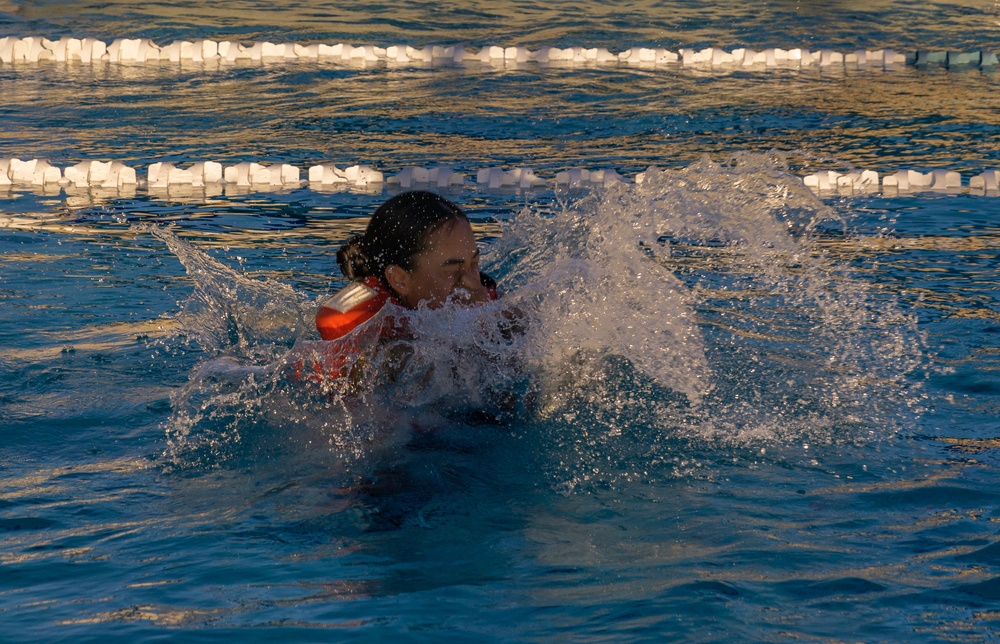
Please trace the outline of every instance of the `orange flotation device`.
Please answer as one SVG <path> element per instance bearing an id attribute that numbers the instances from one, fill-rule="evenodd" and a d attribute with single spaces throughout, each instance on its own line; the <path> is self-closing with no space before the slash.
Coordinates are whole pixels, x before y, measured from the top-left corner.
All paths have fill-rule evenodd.
<path id="1" fill-rule="evenodd" d="M 381 279 L 370 275 L 362 281 L 353 282 L 323 303 L 316 316 L 317 329 L 324 340 L 336 340 L 343 337 L 372 318 L 389 302 L 401 306 L 395 295 L 385 287 Z M 484 273 L 479 273 L 481 282 L 488 292 L 491 300 L 499 299 L 495 281 Z M 392 337 L 398 337 L 400 329 L 399 323 L 387 325 Z"/>
<path id="2" fill-rule="evenodd" d="M 343 337 L 372 318 L 389 302 L 400 305 L 398 300 L 382 283 L 378 277 L 370 276 L 361 281 L 354 281 L 323 303 L 316 316 L 316 326 L 322 339 L 327 341 L 336 340 Z"/>
<path id="3" fill-rule="evenodd" d="M 377 326 L 356 333 L 352 333 L 377 316 L 388 303 L 402 307 L 400 300 L 375 276 L 368 276 L 364 280 L 352 282 L 323 303 L 316 315 L 316 325 L 323 342 L 300 341 L 298 348 L 299 358 L 292 363 L 291 379 L 298 381 L 306 380 L 320 384 L 329 384 L 346 379 L 365 348 L 380 341 L 407 338 L 408 330 L 405 317 L 385 316 Z M 481 272 L 480 277 L 492 301 L 499 298 L 495 280 Z"/>
<path id="4" fill-rule="evenodd" d="M 327 388 L 339 389 L 365 351 L 381 341 L 406 336 L 405 320 L 387 316 L 362 329 L 365 324 L 373 320 L 389 302 L 399 306 L 399 300 L 386 288 L 378 277 L 370 276 L 363 280 L 352 282 L 334 295 L 323 302 L 316 316 L 316 326 L 323 341 L 300 340 L 296 344 L 290 364 L 289 378 L 295 382 L 308 381 Z"/>

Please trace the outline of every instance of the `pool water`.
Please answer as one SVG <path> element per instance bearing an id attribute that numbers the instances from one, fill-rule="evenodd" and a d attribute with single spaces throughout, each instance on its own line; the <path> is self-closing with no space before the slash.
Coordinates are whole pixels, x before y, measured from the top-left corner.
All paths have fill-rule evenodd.
<path id="1" fill-rule="evenodd" d="M 202 639 L 505 641 L 982 641 L 994 638 L 1000 619 L 1000 458 L 1000 197 L 968 190 L 969 178 L 1000 167 L 1000 76 L 995 67 L 799 68 L 561 64 L 360 65 L 301 59 L 226 64 L 0 63 L 0 158 L 45 159 L 60 169 L 91 160 L 124 162 L 142 177 L 154 162 L 370 165 L 390 177 L 409 167 L 451 166 L 465 182 L 440 190 L 467 210 L 504 299 L 492 306 L 416 313 L 412 359 L 399 379 L 352 392 L 341 381 L 301 382 L 288 371 L 320 346 L 312 321 L 318 301 L 344 285 L 334 252 L 399 185 L 246 187 L 101 190 L 63 185 L 0 185 L 0 635 L 3 641 Z M 742 3 L 644 2 L 622 9 L 599 3 L 256 3 L 0 2 L 0 36 L 130 38 L 374 44 L 586 47 L 892 49 L 902 52 L 1000 50 L 1000 5 L 989 2 Z M 800 178 L 817 171 L 959 171 L 962 189 L 814 196 Z M 559 186 L 551 179 L 569 168 L 614 169 L 627 181 L 604 188 Z M 547 184 L 493 189 L 475 180 L 487 168 L 532 168 Z M 494 332 L 511 308 L 524 317 L 524 330 L 513 335 Z"/>

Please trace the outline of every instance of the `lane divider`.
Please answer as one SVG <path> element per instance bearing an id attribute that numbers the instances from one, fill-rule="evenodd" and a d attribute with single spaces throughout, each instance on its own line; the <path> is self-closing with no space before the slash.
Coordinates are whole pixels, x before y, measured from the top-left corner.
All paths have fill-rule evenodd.
<path id="1" fill-rule="evenodd" d="M 134 194 L 137 189 L 145 189 L 152 193 L 199 189 L 210 195 L 296 189 L 305 186 L 318 191 L 404 189 L 431 187 L 442 189 L 460 189 L 473 188 L 482 190 L 608 187 L 616 183 L 642 183 L 647 173 L 639 172 L 631 179 L 612 169 L 589 169 L 577 167 L 557 171 L 551 176 L 539 176 L 533 168 L 516 167 L 510 168 L 494 167 L 479 169 L 471 178 L 449 166 L 418 167 L 409 165 L 391 176 L 366 164 L 340 168 L 333 164 L 313 165 L 304 175 L 300 168 L 291 164 L 246 162 L 227 165 L 214 161 L 198 162 L 182 167 L 170 162 L 155 162 L 148 166 L 144 178 L 136 169 L 118 161 L 85 161 L 62 169 L 42 159 L 0 158 L 0 191 L 8 191 L 16 187 L 35 187 L 48 193 L 66 189 L 91 189 Z M 880 175 L 873 170 L 856 170 L 847 172 L 821 171 L 799 177 L 805 186 L 820 196 L 848 196 L 880 193 L 888 195 L 927 192 L 1000 196 L 1000 170 L 986 170 L 965 181 L 959 172 L 947 170 L 904 170 Z"/>
<path id="2" fill-rule="evenodd" d="M 255 62 L 300 59 L 346 63 L 363 66 L 373 64 L 431 66 L 477 63 L 505 67 L 528 63 L 547 65 L 561 64 L 695 67 L 764 68 L 894 69 L 906 66 L 995 69 L 998 65 L 998 53 L 982 50 L 967 52 L 922 50 L 902 52 L 887 48 L 870 50 L 860 49 L 850 51 L 768 48 L 759 50 L 743 47 L 730 48 L 710 47 L 703 49 L 681 48 L 675 51 L 662 48 L 635 47 L 615 53 L 606 48 L 558 47 L 543 46 L 534 51 L 522 46 L 485 46 L 478 48 L 433 45 L 420 48 L 404 45 L 311 44 L 258 42 L 247 44 L 233 41 L 183 40 L 160 46 L 148 39 L 118 39 L 108 43 L 97 39 L 63 37 L 55 41 L 39 36 L 0 38 L 0 62 L 5 64 L 36 63 L 41 61 L 95 63 L 101 62 L 118 63 L 191 63 L 251 61 Z"/>

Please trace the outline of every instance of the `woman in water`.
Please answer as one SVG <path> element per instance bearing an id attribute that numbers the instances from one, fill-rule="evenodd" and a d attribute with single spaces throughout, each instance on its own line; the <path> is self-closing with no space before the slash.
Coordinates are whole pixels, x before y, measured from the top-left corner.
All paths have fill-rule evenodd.
<path id="1" fill-rule="evenodd" d="M 422 478 L 425 468 L 416 467 L 436 449 L 464 449 L 482 438 L 469 431 L 472 425 L 493 425 L 511 417 L 518 399 L 510 392 L 466 385 L 479 380 L 467 376 L 485 363 L 482 356 L 469 357 L 471 347 L 456 350 L 440 362 L 433 346 L 427 354 L 423 338 L 415 339 L 410 326 L 426 325 L 438 315 L 420 309 L 440 309 L 446 305 L 477 306 L 498 298 L 494 281 L 479 271 L 480 253 L 469 220 L 461 208 L 439 195 L 424 191 L 410 191 L 393 197 L 377 208 L 364 233 L 348 240 L 337 253 L 337 263 L 351 283 L 322 303 L 316 317 L 317 330 L 325 341 L 317 352 L 326 356 L 314 381 L 339 393 L 366 393 L 363 406 L 353 407 L 354 421 L 380 428 L 366 450 L 378 457 L 374 476 L 351 489 L 373 499 L 377 525 L 395 528 L 405 517 L 396 503 L 382 501 L 404 493 L 422 499 L 430 482 Z M 502 312 L 498 320 L 501 337 L 509 327 L 511 313 Z"/>
<path id="2" fill-rule="evenodd" d="M 326 342 L 318 351 L 323 357 L 306 378 L 341 391 L 369 390 L 379 382 L 391 386 L 404 382 L 418 387 L 462 387 L 458 382 L 470 382 L 469 373 L 453 364 L 451 369 L 442 369 L 432 361 L 412 360 L 419 351 L 410 328 L 411 317 L 419 317 L 419 309 L 439 309 L 447 304 L 467 307 L 484 304 L 499 297 L 493 280 L 479 270 L 480 253 L 468 218 L 459 207 L 439 195 L 424 191 L 411 191 L 391 198 L 375 211 L 364 234 L 352 238 L 337 252 L 338 265 L 351 283 L 322 304 L 316 316 L 317 330 Z M 466 419 L 483 416 L 493 422 L 514 409 L 517 399 L 507 391 L 476 392 L 476 387 L 462 392 L 492 410 L 483 415 L 483 407 L 477 407 Z M 502 342 L 509 341 L 519 329 L 522 316 L 517 309 L 500 311 L 494 336 Z M 482 367 L 488 359 L 472 350 L 470 362 L 463 362 L 466 368 Z M 480 332 L 487 334 L 489 325 L 482 325 Z M 408 317 L 407 310 L 414 311 L 417 315 Z M 449 374 L 459 374 L 456 382 Z"/>
<path id="3" fill-rule="evenodd" d="M 343 274 L 353 282 L 321 305 L 316 318 L 318 331 L 324 340 L 334 340 L 346 335 L 373 317 L 389 302 L 406 309 L 439 308 L 449 301 L 469 305 L 481 304 L 497 298 L 494 280 L 479 271 L 480 254 L 468 218 L 459 207 L 439 195 L 424 191 L 412 191 L 395 196 L 378 208 L 363 235 L 353 237 L 338 251 L 337 260 Z"/>

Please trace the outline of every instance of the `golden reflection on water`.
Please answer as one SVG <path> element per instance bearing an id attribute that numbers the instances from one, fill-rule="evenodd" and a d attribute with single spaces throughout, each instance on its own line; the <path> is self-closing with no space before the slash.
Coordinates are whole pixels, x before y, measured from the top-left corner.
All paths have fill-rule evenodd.
<path id="1" fill-rule="evenodd" d="M 160 605 L 146 604 L 136 605 L 111 611 L 100 612 L 90 617 L 58 621 L 58 625 L 101 624 L 106 623 L 147 621 L 160 625 L 172 627 L 194 625 L 217 625 L 224 618 L 276 605 L 283 606 L 300 604 L 307 600 L 269 600 L 258 605 L 252 602 L 242 602 L 241 606 L 211 609 L 195 608 L 183 608 Z M 277 623 L 263 623 L 256 626 L 263 628 L 275 627 L 290 628 L 317 628 L 330 629 L 347 628 L 354 629 L 368 625 L 379 620 L 374 618 L 366 619 L 346 620 L 338 622 L 322 622 L 282 619 Z M 340 599 L 356 599 L 357 597 L 346 596 Z"/>
<path id="2" fill-rule="evenodd" d="M 213 231 L 181 229 L 174 230 L 179 237 L 197 239 L 199 247 L 266 248 L 290 248 L 313 247 L 319 242 L 338 245 L 353 235 L 363 233 L 369 221 L 369 217 L 344 217 L 340 218 L 307 218 L 305 225 L 296 228 L 271 230 L 261 229 L 231 228 Z M 0 216 L 0 229 L 57 233 L 79 239 L 117 238 L 132 239 L 149 234 L 141 230 L 113 225 L 73 221 L 64 214 L 56 213 L 31 213 L 20 215 Z M 494 222 L 471 220 L 472 228 L 478 240 L 502 235 L 501 224 Z M 20 255 L 7 255 L 0 257 L 0 261 L 11 262 L 30 262 L 37 261 L 32 254 Z M 214 216 L 209 210 L 198 213 L 185 213 L 181 219 L 188 220 Z M 155 224 L 170 220 L 160 215 L 151 216 Z M 59 257 L 46 254 L 45 258 L 55 261 Z"/>
<path id="3" fill-rule="evenodd" d="M 134 476 L 153 467 L 147 459 L 122 458 L 118 459 L 50 468 L 43 467 L 22 475 L 7 475 L 4 481 L 3 497 L 5 501 L 24 501 L 32 514 L 57 515 L 63 509 L 75 509 L 82 505 L 101 506 L 105 505 L 114 506 L 127 502 L 135 489 L 128 487 L 113 487 L 100 494 L 93 495 L 92 489 L 87 497 L 81 497 L 76 493 L 79 476 L 120 475 Z M 98 552 L 101 542 L 149 529 L 153 525 L 163 521 L 159 519 L 89 523 L 63 529 L 58 521 L 41 531 L 30 527 L 31 517 L 27 517 L 28 527 L 22 530 L 15 527 L 19 519 L 13 518 L 4 519 L 8 527 L 0 537 L 0 564 L 9 565 L 52 559 L 73 560 L 83 558 L 106 557 Z M 83 537 L 88 543 L 87 547 L 68 548 L 63 546 L 67 540 L 75 540 Z"/>
<path id="4" fill-rule="evenodd" d="M 527 533 L 530 542 L 540 546 L 533 556 L 553 574 L 530 592 L 543 605 L 574 604 L 588 597 L 586 587 L 574 582 L 574 572 L 582 566 L 617 571 L 601 581 L 606 591 L 623 600 L 633 597 L 669 596 L 689 585 L 719 584 L 716 592 L 741 595 L 746 583 L 763 584 L 779 593 L 781 586 L 799 584 L 806 590 L 815 588 L 818 594 L 798 609 L 777 611 L 766 608 L 752 614 L 760 623 L 799 625 L 810 602 L 867 605 L 876 590 L 880 599 L 895 598 L 902 600 L 917 592 L 935 592 L 961 584 L 989 581 L 995 576 L 988 566 L 971 565 L 956 558 L 994 541 L 995 528 L 988 508 L 954 509 L 941 493 L 962 479 L 974 462 L 909 462 L 909 475 L 871 483 L 845 480 L 836 485 L 790 494 L 791 486 L 772 470 L 767 472 L 774 491 L 770 506 L 755 493 L 733 490 L 729 479 L 670 488 L 668 497 L 657 500 L 660 505 L 676 506 L 676 515 L 685 528 L 680 532 L 665 527 L 661 535 L 643 525 L 643 539 L 628 539 L 634 518 L 622 514 L 614 525 L 588 524 L 586 535 L 579 535 L 579 501 L 568 500 L 565 513 L 536 514 Z M 964 535 L 960 544 L 915 551 L 911 544 L 924 541 L 927 533 L 948 534 L 951 529 Z M 967 623 L 956 624 L 933 616 L 936 635 L 963 630 Z M 668 566 L 673 574 L 656 578 L 640 572 L 659 569 Z M 925 504 L 919 500 L 923 490 L 933 495 Z M 701 516 L 697 509 L 704 506 L 717 510 Z M 869 552 L 881 552 L 887 556 L 870 557 Z M 727 500 L 720 506 L 719 493 Z M 878 513 L 877 521 L 867 514 Z"/>
<path id="5" fill-rule="evenodd" d="M 0 262 L 7 263 L 21 263 L 19 262 L 30 263 L 56 262 L 71 256 L 67 255 L 30 253 L 21 253 L 9 252 L 0 256 Z M 2 227 L 2 220 L 0 220 L 0 227 Z"/>
<path id="6" fill-rule="evenodd" d="M 543 2 L 472 0 L 444 0 L 434 3 L 336 1 L 249 3 L 237 0 L 211 2 L 142 3 L 131 0 L 73 2 L 46 2 L 25 4 L 14 8 L 20 19 L 58 25 L 78 25 L 92 19 L 102 32 L 83 34 L 104 37 L 150 34 L 148 28 L 139 31 L 139 25 L 156 25 L 168 33 L 193 31 L 205 37 L 246 39 L 265 35 L 276 41 L 293 32 L 298 40 L 330 36 L 346 38 L 396 37 L 401 44 L 547 44 L 608 46 L 607 37 L 625 38 L 638 45 L 657 44 L 676 47 L 701 42 L 719 46 L 770 42 L 771 46 L 796 46 L 816 40 L 848 40 L 854 31 L 867 31 L 865 22 L 879 25 L 885 47 L 913 43 L 918 37 L 905 29 L 914 22 L 923 23 L 938 17 L 937 32 L 958 39 L 987 25 L 989 11 L 980 0 L 956 0 L 949 2 L 925 2 L 911 7 L 884 0 L 828 0 L 824 2 L 785 0 L 758 5 L 731 0 L 709 3 L 665 3 L 655 0 L 638 0 L 626 4 L 593 2 Z M 774 24 L 781 25 L 779 41 L 775 43 Z"/>
<path id="7" fill-rule="evenodd" d="M 978 454 L 995 449 L 1000 449 L 1000 438 L 981 439 L 955 438 L 943 437 L 938 439 L 950 445 L 955 449 L 963 453 L 972 454 Z"/>
<path id="8" fill-rule="evenodd" d="M 119 322 L 96 326 L 85 327 L 74 330 L 46 331 L 35 331 L 40 335 L 51 340 L 53 344 L 41 347 L 29 348 L 6 346 L 0 348 L 0 359 L 22 362 L 45 364 L 58 358 L 69 350 L 76 351 L 109 352 L 133 345 L 141 338 L 170 335 L 178 329 L 178 321 L 168 318 L 154 319 L 131 323 Z"/>
<path id="9" fill-rule="evenodd" d="M 566 2 L 538 3 L 478 0 L 443 0 L 432 5 L 421 3 L 394 3 L 390 8 L 378 3 L 322 0 L 305 4 L 288 2 L 256 3 L 252 5 L 236 0 L 221 0 L 216 2 L 144 3 L 126 0 L 96 3 L 88 2 L 60 3 L 21 7 L 19 12 L 24 19 L 44 19 L 51 23 L 72 22 L 89 13 L 101 15 L 104 28 L 121 32 L 117 16 L 128 16 L 120 21 L 131 29 L 146 16 L 150 24 L 195 25 L 220 28 L 220 39 L 230 32 L 229 27 L 237 27 L 246 35 L 293 31 L 298 37 L 331 34 L 348 37 L 384 33 L 397 33 L 403 44 L 469 42 L 491 44 L 547 43 L 555 39 L 582 38 L 581 46 L 593 41 L 593 32 L 604 30 L 625 31 L 635 38 L 654 42 L 665 37 L 678 28 L 681 15 L 674 11 L 664 11 L 661 3 L 654 0 L 638 0 L 625 5 L 591 2 L 586 3 L 587 22 L 580 21 L 575 11 L 567 11 Z M 699 18 L 729 18 L 729 25 L 758 24 L 767 19 L 767 12 L 741 3 L 728 2 L 717 8 L 701 8 Z M 717 29 L 692 30 L 690 25 L 684 35 L 697 39 L 720 33 Z"/>
<path id="10" fill-rule="evenodd" d="M 9 485 L 9 489 L 4 492 L 5 498 L 20 498 L 35 494 L 43 487 L 55 490 L 63 489 L 60 479 L 66 477 L 66 481 L 76 476 L 107 473 L 120 474 L 133 474 L 151 467 L 150 462 L 142 459 L 124 458 L 107 461 L 103 461 L 48 468 L 37 469 L 30 474 L 17 477 L 8 477 L 4 479 L 5 485 Z M 57 507 L 55 506 L 39 506 L 32 507 Z"/>
<path id="11" fill-rule="evenodd" d="M 892 237 L 870 236 L 847 239 L 822 239 L 817 242 L 823 247 L 847 258 L 856 257 L 863 253 L 894 251 L 914 251 L 971 252 L 1000 249 L 1000 233 L 992 233 L 967 236 L 931 235 L 916 237 Z"/>
<path id="12" fill-rule="evenodd" d="M 184 161 L 282 160 L 307 168 L 314 163 L 371 164 L 390 173 L 406 165 L 456 164 L 463 171 L 502 163 L 555 168 L 595 164 L 633 173 L 651 164 L 685 165 L 705 154 L 724 159 L 737 150 L 799 149 L 816 158 L 815 169 L 840 161 L 879 171 L 948 167 L 974 173 L 995 165 L 991 148 L 981 145 L 983 128 L 1000 127 L 1000 76 L 975 70 L 763 70 L 704 73 L 680 69 L 568 69 L 532 67 L 493 70 L 477 66 L 432 69 L 353 69 L 329 63 L 294 61 L 278 65 L 185 71 L 161 66 L 102 66 L 64 70 L 46 67 L 20 76 L 5 88 L 5 99 L 18 123 L 5 134 L 4 146 L 12 156 L 54 158 L 58 164 L 105 158 L 123 160 L 144 174 L 146 165 L 167 156 Z M 80 127 L 80 109 L 87 113 L 87 128 Z M 79 93 L 65 92 L 67 83 L 79 87 Z"/>

